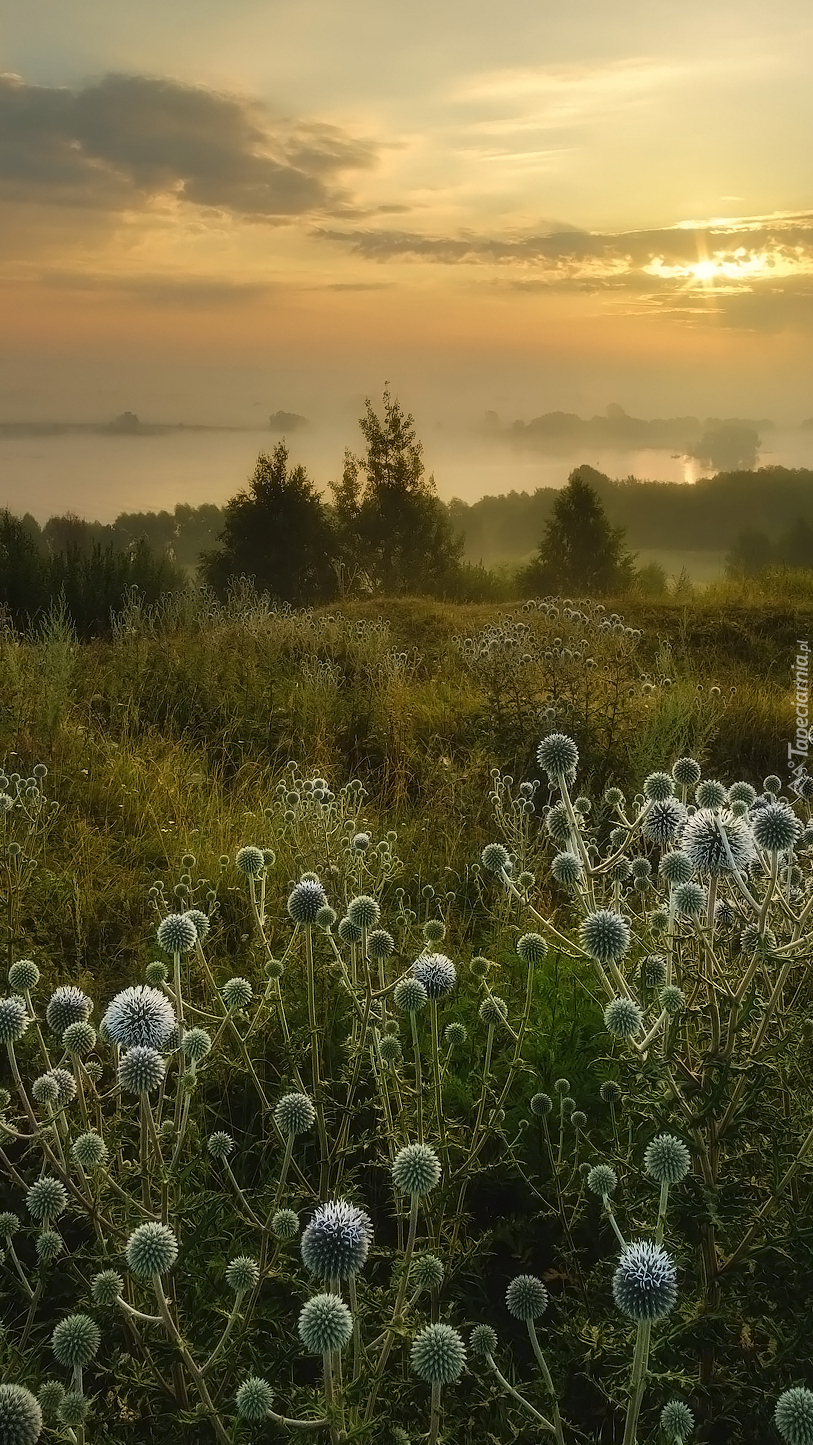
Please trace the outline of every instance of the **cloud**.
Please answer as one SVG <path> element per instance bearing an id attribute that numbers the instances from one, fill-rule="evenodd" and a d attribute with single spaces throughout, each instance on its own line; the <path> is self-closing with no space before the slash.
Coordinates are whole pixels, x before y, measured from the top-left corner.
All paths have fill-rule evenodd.
<path id="1" fill-rule="evenodd" d="M 79 90 L 29 85 L 17 75 L 0 75 L 0 191 L 7 200 L 29 201 L 120 211 L 162 196 L 246 218 L 279 222 L 307 214 L 353 215 L 352 197 L 338 182 L 344 172 L 372 168 L 379 157 L 375 143 L 325 123 L 273 119 L 266 108 L 240 97 L 157 77 L 112 74 Z"/>
<path id="2" fill-rule="evenodd" d="M 146 274 L 118 276 L 71 272 L 52 269 L 38 273 L 38 284 L 55 290 L 133 298 L 152 306 L 174 305 L 192 308 L 240 304 L 258 301 L 279 288 L 270 283 L 247 281 L 217 276 L 195 276 L 166 274 Z"/>

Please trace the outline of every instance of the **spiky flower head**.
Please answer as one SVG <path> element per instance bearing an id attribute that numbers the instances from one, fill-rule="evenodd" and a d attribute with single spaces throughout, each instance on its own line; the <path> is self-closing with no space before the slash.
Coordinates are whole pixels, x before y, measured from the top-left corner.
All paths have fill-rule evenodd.
<path id="1" fill-rule="evenodd" d="M 263 1378 L 256 1376 L 249 1376 L 241 1384 L 236 1392 L 235 1402 L 238 1416 L 250 1424 L 259 1424 L 266 1420 L 273 1403 L 274 1395 L 272 1387 Z"/>
<path id="2" fill-rule="evenodd" d="M 216 1131 L 209 1136 L 207 1143 L 208 1151 L 211 1157 L 219 1162 L 225 1161 L 235 1148 L 234 1139 L 226 1131 Z"/>
<path id="3" fill-rule="evenodd" d="M 156 1221 L 148 1221 L 135 1229 L 129 1237 L 126 1248 L 126 1259 L 129 1267 L 133 1273 L 142 1278 L 148 1278 L 165 1273 L 174 1265 L 178 1254 L 178 1244 L 174 1233 L 170 1227 Z"/>
<path id="4" fill-rule="evenodd" d="M 171 913 L 162 919 L 157 930 L 157 940 L 160 947 L 168 954 L 183 953 L 188 952 L 194 948 L 197 938 L 197 930 L 191 918 L 186 913 Z"/>
<path id="5" fill-rule="evenodd" d="M 672 797 L 674 793 L 674 781 L 672 776 L 666 772 L 656 771 L 647 776 L 643 784 L 643 793 L 648 800 L 661 802 Z"/>
<path id="6" fill-rule="evenodd" d="M 553 1102 L 550 1096 L 546 1093 L 542 1092 L 538 1092 L 533 1095 L 530 1101 L 530 1108 L 532 1113 L 538 1117 L 546 1117 L 552 1112 Z"/>
<path id="7" fill-rule="evenodd" d="M 407 1013 L 417 1012 L 427 1004 L 429 995 L 425 985 L 418 977 L 407 977 L 400 980 L 393 991 L 393 999 L 396 1007 Z"/>
<path id="8" fill-rule="evenodd" d="M 493 1027 L 505 1022 L 508 1012 L 508 1006 L 504 999 L 496 995 L 487 995 L 482 1001 L 478 1010 L 479 1017 L 483 1023 Z"/>
<path id="9" fill-rule="evenodd" d="M 676 783 L 683 787 L 692 788 L 699 782 L 701 775 L 700 764 L 690 757 L 684 757 L 677 760 L 672 766 L 672 775 Z"/>
<path id="10" fill-rule="evenodd" d="M 580 860 L 576 854 L 569 850 L 565 850 L 554 857 L 551 866 L 551 872 L 555 881 L 562 886 L 572 888 L 579 882 L 583 873 L 583 868 Z"/>
<path id="11" fill-rule="evenodd" d="M 229 1010 L 241 1010 L 247 1008 L 253 997 L 253 988 L 249 981 L 239 975 L 227 980 L 222 987 L 221 995 L 226 1006 Z"/>
<path id="12" fill-rule="evenodd" d="M 43 1414 L 43 1418 L 49 1421 L 54 1419 L 65 1394 L 65 1387 L 58 1381 L 49 1380 L 42 1383 L 39 1387 L 37 1393 L 37 1398 Z M 0 1439 L 5 1439 L 2 1433 L 2 1425 L 0 1425 Z"/>
<path id="13" fill-rule="evenodd" d="M 555 782 L 574 773 L 578 765 L 579 755 L 575 742 L 563 733 L 552 733 L 541 741 L 537 749 L 537 760 L 540 767 L 544 769 L 551 781 Z"/>
<path id="14" fill-rule="evenodd" d="M 465 1367 L 466 1353 L 462 1337 L 453 1327 L 442 1323 L 434 1323 L 426 1326 L 414 1340 L 410 1352 L 410 1362 L 413 1372 L 430 1384 L 447 1384 L 457 1380 Z"/>
<path id="15" fill-rule="evenodd" d="M 698 808 L 702 810 L 715 810 L 723 807 L 727 799 L 727 789 L 718 780 L 705 779 L 696 786 L 695 793 L 695 800 Z"/>
<path id="16" fill-rule="evenodd" d="M 439 1158 L 431 1145 L 415 1143 L 403 1147 L 396 1155 L 392 1164 L 392 1176 L 394 1185 L 399 1191 L 412 1195 L 425 1195 L 437 1186 L 441 1176 L 441 1166 Z"/>
<path id="17" fill-rule="evenodd" d="M 548 1293 L 546 1287 L 538 1277 L 528 1274 L 521 1274 L 511 1279 L 506 1292 L 506 1304 L 509 1311 L 515 1318 L 527 1322 L 543 1314 L 548 1304 Z"/>
<path id="18" fill-rule="evenodd" d="M 24 1035 L 30 1021 L 25 1000 L 13 995 L 0 1000 L 0 1044 L 12 1045 Z"/>
<path id="19" fill-rule="evenodd" d="M 749 865 L 755 855 L 751 830 L 744 819 L 736 817 L 727 809 L 699 809 L 687 822 L 682 835 L 682 847 L 699 873 L 712 876 L 732 871 L 732 866 L 741 871 Z"/>
<path id="20" fill-rule="evenodd" d="M 316 1110 L 310 1098 L 302 1093 L 292 1092 L 282 1096 L 275 1107 L 274 1112 L 275 1121 L 282 1134 L 286 1136 L 294 1136 L 307 1131 L 312 1127 L 316 1119 Z"/>
<path id="21" fill-rule="evenodd" d="M 207 1056 L 211 1049 L 212 1045 L 211 1037 L 207 1030 L 197 1027 L 185 1030 L 181 1044 L 181 1052 L 193 1063 L 197 1063 Z"/>
<path id="22" fill-rule="evenodd" d="M 354 835 L 352 842 L 352 847 L 359 852 L 364 852 L 369 848 L 371 840 L 370 834 L 365 832 L 361 832 Z"/>
<path id="23" fill-rule="evenodd" d="M 668 984 L 660 991 L 659 1001 L 664 1011 L 671 1017 L 677 1016 L 686 1009 L 686 996 L 682 989 L 674 984 Z"/>
<path id="24" fill-rule="evenodd" d="M 329 931 L 337 921 L 337 915 L 334 909 L 327 904 L 318 910 L 315 920 L 316 925 L 324 930 Z"/>
<path id="25" fill-rule="evenodd" d="M 84 1170 L 91 1171 L 99 1167 L 105 1163 L 108 1157 L 108 1150 L 104 1141 L 99 1134 L 94 1131 L 89 1131 L 78 1136 L 71 1146 L 71 1153 L 77 1164 Z"/>
<path id="26" fill-rule="evenodd" d="M 606 790 L 604 796 L 605 800 L 610 807 L 616 807 L 623 804 L 624 800 L 624 795 L 621 789 L 613 786 Z"/>
<path id="27" fill-rule="evenodd" d="M 339 935 L 342 941 L 350 944 L 357 943 L 361 940 L 362 932 L 361 928 L 346 917 L 339 921 L 338 929 Z"/>
<path id="28" fill-rule="evenodd" d="M 85 1395 L 77 1390 L 70 1390 L 64 1394 L 57 1411 L 58 1421 L 74 1431 L 84 1424 L 89 1412 L 90 1403 Z"/>
<path id="29" fill-rule="evenodd" d="M 157 988 L 165 982 L 168 976 L 168 971 L 166 965 L 160 961 L 153 961 L 145 968 L 145 979 L 147 984 Z"/>
<path id="30" fill-rule="evenodd" d="M 388 1064 L 396 1064 L 401 1058 L 403 1053 L 399 1038 L 393 1034 L 385 1034 L 379 1041 L 379 1052 L 382 1062 Z"/>
<path id="31" fill-rule="evenodd" d="M 299 1315 L 298 1330 L 300 1338 L 308 1351 L 316 1355 L 325 1355 L 344 1348 L 352 1335 L 353 1324 L 350 1310 L 339 1296 L 331 1293 L 321 1293 L 308 1300 Z"/>
<path id="32" fill-rule="evenodd" d="M 673 797 L 653 801 L 649 806 L 641 826 L 642 837 L 663 849 L 674 842 L 687 820 L 687 811 L 684 805 Z"/>
<path id="33" fill-rule="evenodd" d="M 0 1440 L 3 1445 L 35 1445 L 42 1431 L 43 1421 L 40 1405 L 34 1396 L 26 1388 L 16 1384 L 5 1383 L 0 1385 Z"/>
<path id="34" fill-rule="evenodd" d="M 651 876 L 652 870 L 652 866 L 649 860 L 643 856 L 636 856 L 631 861 L 631 870 L 633 878 L 637 881 L 643 879 L 647 879 Z"/>
<path id="35" fill-rule="evenodd" d="M 660 1184 L 667 1183 L 671 1185 L 680 1182 L 689 1171 L 691 1163 L 689 1151 L 683 1142 L 675 1136 L 664 1132 L 651 1140 L 644 1153 L 644 1166 L 650 1177 Z"/>
<path id="36" fill-rule="evenodd" d="M 581 945 L 591 957 L 602 964 L 617 962 L 624 956 L 630 945 L 630 928 L 625 918 L 616 912 L 604 908 L 588 914 L 580 926 L 579 934 Z"/>
<path id="37" fill-rule="evenodd" d="M 494 1353 L 498 1344 L 498 1336 L 492 1327 L 486 1324 L 479 1324 L 472 1329 L 470 1337 L 470 1347 L 474 1355 L 483 1358 Z"/>
<path id="38" fill-rule="evenodd" d="M 131 1048 L 136 1045 L 158 1050 L 165 1046 L 176 1024 L 175 1012 L 172 1004 L 161 990 L 146 984 L 140 984 L 127 988 L 116 995 L 106 1009 L 102 1022 L 110 1039 L 122 1047 Z"/>
<path id="39" fill-rule="evenodd" d="M 38 1235 L 35 1246 L 38 1259 L 43 1266 L 47 1267 L 53 1264 L 62 1252 L 64 1248 L 64 1242 L 58 1232 L 47 1228 Z"/>
<path id="40" fill-rule="evenodd" d="M 255 846 L 249 845 L 241 848 L 237 853 L 235 859 L 235 867 L 243 874 L 249 876 L 256 876 L 260 874 L 265 866 L 265 862 L 262 850 Z"/>
<path id="41" fill-rule="evenodd" d="M 70 1024 L 88 1019 L 93 1007 L 92 1001 L 75 985 L 63 985 L 56 989 L 50 999 L 46 1009 L 46 1021 L 51 1032 L 60 1038 Z"/>
<path id="42" fill-rule="evenodd" d="M 694 871 L 694 865 L 687 852 L 679 848 L 663 854 L 659 864 L 659 873 L 667 884 L 671 886 L 677 886 L 690 880 Z"/>
<path id="43" fill-rule="evenodd" d="M 271 1222 L 271 1230 L 275 1237 L 281 1241 L 287 1242 L 295 1238 L 299 1230 L 299 1221 L 295 1211 L 288 1209 L 281 1209 L 275 1212 Z"/>
<path id="44" fill-rule="evenodd" d="M 68 1053 L 83 1058 L 87 1056 L 95 1046 L 96 1040 L 96 1031 L 89 1022 L 79 1021 L 67 1027 L 62 1036 L 63 1045 Z"/>
<path id="45" fill-rule="evenodd" d="M 628 882 L 632 875 L 632 870 L 630 862 L 628 858 L 622 856 L 614 860 L 609 869 L 609 877 L 613 882 L 621 884 Z"/>
<path id="46" fill-rule="evenodd" d="M 444 1039 L 450 1048 L 463 1046 L 468 1038 L 466 1027 L 459 1020 L 453 1020 L 444 1028 Z"/>
<path id="47" fill-rule="evenodd" d="M 70 1369 L 87 1365 L 97 1354 L 101 1341 L 99 1326 L 88 1316 L 82 1313 L 76 1313 L 67 1316 L 58 1323 L 52 1333 L 51 1344 L 54 1355 L 60 1365 Z"/>
<path id="48" fill-rule="evenodd" d="M 670 1440 L 677 1445 L 681 1445 L 693 1432 L 695 1423 L 692 1411 L 680 1400 L 671 1400 L 663 1407 L 660 1417 L 661 1428 Z"/>
<path id="49" fill-rule="evenodd" d="M 40 978 L 40 971 L 38 967 L 32 960 L 20 959 L 11 965 L 8 975 L 9 984 L 13 989 L 25 992 L 35 988 Z"/>
<path id="50" fill-rule="evenodd" d="M 620 996 L 609 1002 L 604 1011 L 604 1023 L 607 1030 L 613 1037 L 625 1040 L 633 1038 L 640 1031 L 643 1021 L 643 1014 L 639 1005 L 631 998 Z"/>
<path id="51" fill-rule="evenodd" d="M 758 952 L 769 954 L 776 946 L 776 935 L 770 928 L 766 928 L 761 933 L 757 923 L 748 923 L 740 932 L 740 946 L 743 952 L 750 954 Z"/>
<path id="52" fill-rule="evenodd" d="M 485 846 L 481 853 L 481 861 L 487 871 L 498 875 L 504 870 L 510 870 L 510 856 L 507 850 L 501 843 L 490 843 Z"/>
<path id="53" fill-rule="evenodd" d="M 545 819 L 545 828 L 555 845 L 561 849 L 569 849 L 571 842 L 571 827 L 569 815 L 564 802 L 559 802 L 550 808 Z"/>
<path id="54" fill-rule="evenodd" d="M 57 1106 L 59 1099 L 59 1086 L 51 1071 L 36 1078 L 31 1087 L 31 1094 L 36 1103 L 46 1108 L 51 1108 Z"/>
<path id="55" fill-rule="evenodd" d="M 753 835 L 760 847 L 772 854 L 781 853 L 795 846 L 802 832 L 802 825 L 787 803 L 777 801 L 769 803 L 754 814 L 752 820 Z"/>
<path id="56" fill-rule="evenodd" d="M 449 958 L 439 953 L 427 953 L 419 956 L 413 963 L 411 967 L 412 976 L 423 984 L 429 999 L 438 999 L 450 994 L 455 985 L 457 976 L 455 966 Z"/>
<path id="57" fill-rule="evenodd" d="M 645 987 L 652 989 L 661 989 L 666 982 L 667 972 L 667 959 L 661 954 L 651 954 L 644 958 L 641 964 L 641 977 Z"/>
<path id="58" fill-rule="evenodd" d="M 537 933 L 527 933 L 520 936 L 516 945 L 516 951 L 521 960 L 527 964 L 540 964 L 545 958 L 548 951 L 547 945 L 543 937 Z"/>
<path id="59" fill-rule="evenodd" d="M 600 1197 L 612 1195 L 617 1186 L 617 1176 L 613 1168 L 605 1163 L 601 1163 L 592 1167 L 587 1176 L 587 1187 L 595 1194 Z"/>
<path id="60" fill-rule="evenodd" d="M 795 1386 L 784 1391 L 780 1396 L 775 1407 L 774 1418 L 778 1431 L 787 1445 L 813 1445 L 813 1392 L 802 1386 Z"/>
<path id="61" fill-rule="evenodd" d="M 130 1094 L 148 1094 L 160 1087 L 165 1075 L 165 1062 L 156 1049 L 142 1046 L 135 1046 L 128 1049 L 119 1062 L 118 1077 L 121 1087 Z"/>
<path id="62" fill-rule="evenodd" d="M 728 792 L 728 798 L 730 802 L 745 802 L 749 807 L 756 797 L 756 791 L 750 784 L 744 782 L 736 782 L 729 787 Z"/>
<path id="63" fill-rule="evenodd" d="M 324 887 L 317 879 L 303 879 L 294 886 L 287 900 L 287 912 L 294 922 L 301 925 L 310 925 L 314 924 L 321 909 L 327 905 L 327 898 Z"/>
<path id="64" fill-rule="evenodd" d="M 225 1273 L 226 1282 L 235 1293 L 241 1294 L 256 1287 L 260 1279 L 260 1270 L 258 1264 L 253 1258 L 246 1256 L 237 1256 L 230 1261 Z"/>
<path id="65" fill-rule="evenodd" d="M 615 1080 L 606 1080 L 601 1084 L 599 1092 L 601 1098 L 606 1104 L 616 1103 L 622 1098 L 622 1092 L 621 1088 Z"/>
<path id="66" fill-rule="evenodd" d="M 441 1260 L 435 1255 L 430 1253 L 416 1255 L 410 1264 L 409 1275 L 411 1281 L 422 1291 L 427 1291 L 438 1288 L 444 1279 L 444 1267 Z"/>
<path id="67" fill-rule="evenodd" d="M 318 1205 L 303 1234 L 301 1242 L 301 1256 L 306 1268 L 314 1275 L 325 1280 L 350 1278 L 359 1272 L 366 1261 L 373 1232 L 370 1217 L 365 1211 L 345 1200 L 338 1200 Z"/>
<path id="68" fill-rule="evenodd" d="M 67 1207 L 68 1195 L 61 1181 L 52 1176 L 45 1175 L 38 1178 L 27 1191 L 26 1202 L 29 1213 L 36 1222 L 42 1224 L 59 1217 Z"/>
<path id="69" fill-rule="evenodd" d="M 691 879 L 675 888 L 673 896 L 677 913 L 688 918 L 697 918 L 705 911 L 707 900 L 706 888 Z"/>
<path id="70" fill-rule="evenodd" d="M 565 1077 L 555 1079 L 553 1087 L 556 1093 L 561 1096 L 567 1095 L 570 1088 L 570 1083 Z"/>
<path id="71" fill-rule="evenodd" d="M 768 775 L 763 781 L 764 791 L 779 794 L 782 788 L 782 781 L 778 775 Z"/>
<path id="72" fill-rule="evenodd" d="M 118 1272 L 109 1268 L 94 1275 L 91 1281 L 91 1297 L 94 1304 L 100 1308 L 111 1308 L 116 1304 L 124 1289 L 124 1279 Z"/>
<path id="73" fill-rule="evenodd" d="M 677 1301 L 676 1266 L 663 1247 L 650 1241 L 636 1241 L 623 1248 L 613 1279 L 613 1293 L 616 1304 L 627 1316 L 637 1322 L 657 1319 L 667 1315 Z"/>
<path id="74" fill-rule="evenodd" d="M 21 1229 L 21 1223 L 17 1214 L 12 1211 L 5 1211 L 0 1214 L 0 1237 L 8 1239 Z"/>
<path id="75" fill-rule="evenodd" d="M 186 910 L 186 916 L 193 924 L 196 930 L 198 941 L 203 942 L 210 931 L 211 923 L 209 916 L 198 909 L 194 909 Z"/>
<path id="76" fill-rule="evenodd" d="M 347 907 L 347 917 L 360 928 L 374 929 L 378 923 L 380 918 L 380 907 L 375 898 L 367 895 L 359 895 L 351 899 Z"/>
<path id="77" fill-rule="evenodd" d="M 383 960 L 391 956 L 395 949 L 395 943 L 391 934 L 383 929 L 374 929 L 368 934 L 367 943 L 367 949 L 368 957 L 373 960 Z"/>
<path id="78" fill-rule="evenodd" d="M 423 926 L 423 935 L 427 943 L 438 943 L 444 939 L 446 932 L 445 924 L 439 919 L 428 919 Z"/>

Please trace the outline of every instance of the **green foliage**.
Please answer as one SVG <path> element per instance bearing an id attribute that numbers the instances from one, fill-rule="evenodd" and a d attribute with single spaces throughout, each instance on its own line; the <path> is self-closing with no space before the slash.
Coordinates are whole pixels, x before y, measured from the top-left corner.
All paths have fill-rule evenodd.
<path id="1" fill-rule="evenodd" d="M 624 529 L 610 526 L 596 492 L 579 472 L 575 471 L 571 475 L 566 486 L 557 497 L 536 559 L 530 565 L 525 575 L 526 594 L 604 595 L 622 593 L 632 583 L 634 572 L 632 556 L 624 551 Z"/>

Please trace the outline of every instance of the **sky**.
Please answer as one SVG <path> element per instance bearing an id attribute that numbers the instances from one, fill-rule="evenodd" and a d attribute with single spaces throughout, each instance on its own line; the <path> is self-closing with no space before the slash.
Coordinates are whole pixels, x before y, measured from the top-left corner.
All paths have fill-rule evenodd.
<path id="1" fill-rule="evenodd" d="M 365 395 L 380 403 L 385 380 L 420 427 L 474 427 L 488 408 L 507 421 L 561 408 L 588 416 L 615 402 L 636 415 L 770 416 L 787 425 L 813 415 L 813 85 L 813 13 L 808 0 L 614 0 L 500 0 L 414 0 L 402 7 L 369 0 L 104 0 L 0 0 L 0 419 L 105 419 L 126 408 L 147 420 L 252 425 L 281 407 L 337 427 L 358 417 Z"/>

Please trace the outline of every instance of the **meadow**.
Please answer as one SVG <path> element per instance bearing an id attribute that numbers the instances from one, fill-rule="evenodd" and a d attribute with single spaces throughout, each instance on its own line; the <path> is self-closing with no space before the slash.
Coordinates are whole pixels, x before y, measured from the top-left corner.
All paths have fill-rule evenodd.
<path id="1" fill-rule="evenodd" d="M 810 805 L 785 787 L 796 641 L 811 634 L 810 600 L 765 596 L 744 584 L 677 598 L 458 605 L 420 598 L 374 599 L 294 612 L 240 584 L 224 603 L 192 590 L 147 608 L 132 592 L 106 638 L 81 643 L 60 607 L 24 636 L 8 624 L 0 635 L 0 937 L 10 996 L 0 1004 L 0 1039 L 9 1053 L 2 1147 L 4 1384 L 42 1394 L 0 1399 L 0 1443 L 29 1445 L 38 1409 L 53 1438 L 122 1444 L 173 1437 L 230 1445 L 256 1438 L 502 1442 L 813 1441 L 810 1278 Z"/>

